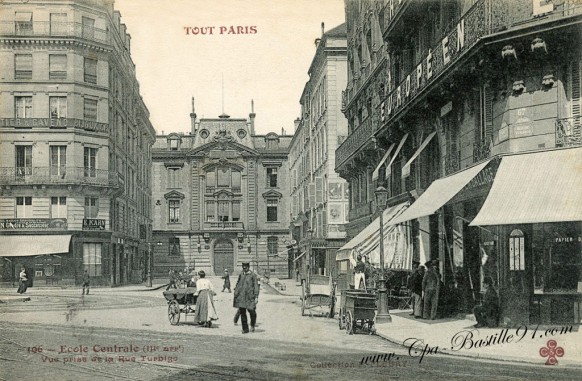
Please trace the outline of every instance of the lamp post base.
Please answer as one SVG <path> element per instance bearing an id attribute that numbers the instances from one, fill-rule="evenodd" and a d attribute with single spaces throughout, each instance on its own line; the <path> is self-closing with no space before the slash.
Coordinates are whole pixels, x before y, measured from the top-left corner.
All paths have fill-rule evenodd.
<path id="1" fill-rule="evenodd" d="M 390 315 L 388 307 L 387 292 L 384 279 L 380 279 L 380 287 L 378 291 L 378 311 L 376 317 L 377 323 L 389 323 L 393 321 Z"/>

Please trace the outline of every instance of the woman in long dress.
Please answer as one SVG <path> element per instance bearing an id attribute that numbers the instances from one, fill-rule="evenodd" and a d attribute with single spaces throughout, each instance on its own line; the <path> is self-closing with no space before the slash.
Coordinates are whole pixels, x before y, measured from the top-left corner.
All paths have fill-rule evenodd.
<path id="1" fill-rule="evenodd" d="M 198 272 L 199 278 L 196 282 L 196 290 L 195 295 L 197 295 L 196 309 L 194 314 L 195 322 L 206 327 L 212 327 L 212 320 L 217 320 L 218 318 L 214 305 L 213 297 L 215 294 L 211 282 L 205 278 L 205 272 L 203 271 Z"/>

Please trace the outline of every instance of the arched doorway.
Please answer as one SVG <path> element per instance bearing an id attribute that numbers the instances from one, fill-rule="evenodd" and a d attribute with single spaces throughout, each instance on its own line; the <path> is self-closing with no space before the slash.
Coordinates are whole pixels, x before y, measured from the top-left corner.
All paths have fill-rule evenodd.
<path id="1" fill-rule="evenodd" d="M 232 242 L 228 240 L 220 240 L 216 242 L 214 249 L 214 271 L 215 275 L 222 275 L 225 269 L 228 269 L 231 275 L 233 270 L 234 264 L 234 250 Z"/>

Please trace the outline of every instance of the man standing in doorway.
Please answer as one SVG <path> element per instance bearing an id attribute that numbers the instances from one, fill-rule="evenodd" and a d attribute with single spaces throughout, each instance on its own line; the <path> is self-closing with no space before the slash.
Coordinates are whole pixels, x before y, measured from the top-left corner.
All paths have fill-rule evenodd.
<path id="1" fill-rule="evenodd" d="M 439 275 L 435 267 L 438 266 L 438 260 L 426 262 L 427 271 L 423 278 L 422 287 L 424 300 L 423 313 L 423 318 L 432 320 L 436 319 L 440 282 Z"/>
<path id="2" fill-rule="evenodd" d="M 248 262 L 242 263 L 242 272 L 239 276 L 234 291 L 234 299 L 233 306 L 239 310 L 242 324 L 242 334 L 249 333 L 249 329 L 246 311 L 248 310 L 251 319 L 250 328 L 253 333 L 255 331 L 256 317 L 255 309 L 258 302 L 259 288 L 258 278 L 254 272 L 250 271 L 250 265 Z"/>

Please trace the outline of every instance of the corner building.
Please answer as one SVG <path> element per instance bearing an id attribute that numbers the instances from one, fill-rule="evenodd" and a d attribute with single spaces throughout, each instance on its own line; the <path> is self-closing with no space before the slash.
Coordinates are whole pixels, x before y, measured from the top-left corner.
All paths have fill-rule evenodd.
<path id="1" fill-rule="evenodd" d="M 0 209 L 0 275 L 4 283 L 17 279 L 21 266 L 25 266 L 33 283 L 42 285 L 80 284 L 84 268 L 89 271 L 93 285 L 112 285 L 143 282 L 147 244 L 151 231 L 150 149 L 155 139 L 155 132 L 149 120 L 149 113 L 141 97 L 130 52 L 131 39 L 112 1 L 4 1 L 0 10 L 0 73 Z"/>
<path id="2" fill-rule="evenodd" d="M 345 243 L 345 224 L 347 220 L 347 184 L 335 171 L 335 151 L 339 144 L 347 136 L 347 120 L 341 112 L 341 93 L 346 85 L 347 75 L 346 34 L 345 23 L 326 31 L 322 28 L 322 36 L 316 40 L 316 51 L 308 71 L 309 77 L 300 99 L 302 117 L 297 119 L 295 133 L 290 144 L 289 155 L 291 187 L 291 235 L 298 244 L 292 271 L 297 268 L 304 277 L 307 271 L 317 275 L 337 275 L 335 256 L 337 249 Z"/>
<path id="3" fill-rule="evenodd" d="M 454 311 L 469 312 L 480 302 L 483 278 L 490 275 L 498 287 L 501 300 L 500 326 L 580 323 L 582 315 L 582 197 L 579 170 L 582 158 L 582 142 L 580 122 L 581 5 L 576 1 L 548 2 L 537 0 L 413 1 L 346 1 L 349 70 L 348 85 L 344 95 L 350 135 L 336 152 L 336 170 L 349 182 L 351 194 L 348 232 L 352 238 L 373 218 L 374 189 L 381 185 L 389 190 L 388 209 L 404 203 L 402 212 L 387 221 L 387 230 L 399 226 L 410 229 L 408 256 L 422 262 L 436 258 L 446 287 L 458 296 Z M 374 43 L 385 51 L 385 69 L 374 63 Z M 365 240 L 352 243 L 355 249 L 367 246 Z"/>
<path id="4" fill-rule="evenodd" d="M 271 132 L 265 135 L 256 135 L 254 129 L 255 113 L 251 112 L 248 119 L 236 119 L 224 114 L 217 118 L 197 119 L 192 98 L 191 129 L 188 135 L 172 133 L 158 136 L 153 149 L 153 239 L 157 244 L 153 246 L 153 273 L 155 277 L 166 278 L 170 269 L 184 272 L 186 268 L 206 271 L 209 275 L 222 275 L 227 268 L 231 274 L 240 271 L 242 262 L 250 262 L 253 269 L 262 275 L 267 274 L 287 277 L 289 265 L 287 247 L 290 243 L 289 232 L 289 211 L 288 156 L 288 149 L 291 136 Z"/>

